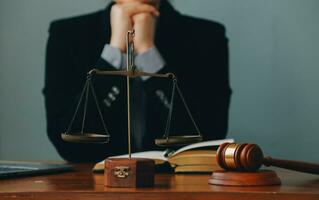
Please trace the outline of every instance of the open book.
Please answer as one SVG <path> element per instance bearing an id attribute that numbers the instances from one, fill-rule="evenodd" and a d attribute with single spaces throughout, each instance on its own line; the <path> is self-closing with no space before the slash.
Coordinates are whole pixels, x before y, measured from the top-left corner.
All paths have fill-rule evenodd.
<path id="1" fill-rule="evenodd" d="M 189 145 L 183 147 L 175 151 L 148 151 L 133 153 L 131 154 L 132 158 L 144 158 L 153 159 L 156 165 L 160 165 L 168 162 L 172 168 L 173 167 L 175 172 L 211 172 L 219 168 L 216 161 L 216 152 L 219 145 L 226 142 L 232 143 L 235 141 L 232 139 L 224 139 L 220 140 L 213 140 L 196 143 Z M 93 171 L 96 172 L 100 172 L 104 170 L 104 161 L 101 161 L 94 166 Z M 128 154 L 124 155 L 108 157 L 111 158 L 128 158 Z"/>

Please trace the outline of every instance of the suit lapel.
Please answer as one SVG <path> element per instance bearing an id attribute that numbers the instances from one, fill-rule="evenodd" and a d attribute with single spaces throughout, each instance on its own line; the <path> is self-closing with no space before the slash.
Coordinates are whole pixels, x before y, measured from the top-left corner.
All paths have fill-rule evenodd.
<path id="1" fill-rule="evenodd" d="M 166 40 L 170 38 L 169 36 L 174 33 L 173 29 L 174 31 L 178 27 L 180 15 L 172 6 L 172 5 L 165 0 L 162 0 L 161 3 L 159 11 L 160 11 L 160 16 L 157 23 L 155 41 L 156 46 L 160 47 L 165 41 L 163 40 Z"/>
<path id="2" fill-rule="evenodd" d="M 99 26 L 99 44 L 103 45 L 103 46 L 107 43 L 109 43 L 111 35 L 110 15 L 111 7 L 111 6 L 115 3 L 111 3 L 102 11 L 101 12 Z"/>

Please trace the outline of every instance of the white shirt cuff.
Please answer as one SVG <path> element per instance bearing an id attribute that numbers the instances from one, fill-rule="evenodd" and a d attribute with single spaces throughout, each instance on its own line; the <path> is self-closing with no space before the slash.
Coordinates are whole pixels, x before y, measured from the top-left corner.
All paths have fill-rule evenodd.
<path id="1" fill-rule="evenodd" d="M 107 43 L 104 47 L 103 52 L 102 50 L 101 58 L 108 62 L 114 67 L 117 69 L 120 69 L 122 65 L 122 56 L 119 48 L 112 47 L 108 44 Z"/>
<path id="2" fill-rule="evenodd" d="M 164 66 L 165 65 L 165 61 L 164 60 L 159 52 L 156 47 L 152 47 L 145 52 L 136 56 L 135 59 L 135 64 L 139 70 L 141 70 L 150 73 L 156 73 L 161 70 Z M 144 81 L 150 78 L 151 77 L 145 76 L 143 76 L 142 79 Z"/>

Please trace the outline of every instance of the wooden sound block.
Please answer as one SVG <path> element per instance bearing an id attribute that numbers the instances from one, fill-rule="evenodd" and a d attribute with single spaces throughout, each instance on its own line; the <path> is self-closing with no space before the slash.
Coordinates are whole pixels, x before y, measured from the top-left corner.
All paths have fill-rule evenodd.
<path id="1" fill-rule="evenodd" d="M 263 186 L 276 185 L 280 185 L 281 183 L 280 179 L 277 175 L 276 172 L 269 170 L 262 170 L 255 172 L 241 172 L 227 171 L 219 170 L 214 172 L 209 180 L 209 184 L 217 185 L 232 186 Z"/>
<path id="2" fill-rule="evenodd" d="M 149 159 L 135 158 L 119 158 L 117 159 L 109 159 L 105 160 L 104 180 L 104 185 L 108 187 L 134 188 L 139 187 L 150 187 L 154 186 L 155 164 L 154 160 Z"/>

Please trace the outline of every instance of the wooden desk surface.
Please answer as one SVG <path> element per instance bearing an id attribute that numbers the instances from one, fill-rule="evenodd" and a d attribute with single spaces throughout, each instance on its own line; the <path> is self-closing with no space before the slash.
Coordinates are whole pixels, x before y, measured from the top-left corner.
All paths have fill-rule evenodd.
<path id="1" fill-rule="evenodd" d="M 57 200 L 74 199 L 80 200 L 87 199 L 137 199 L 141 200 L 146 199 L 234 199 L 295 199 L 319 199 L 319 176 L 285 170 L 274 168 L 282 180 L 282 186 L 245 187 L 219 186 L 208 185 L 209 174 L 176 174 L 156 174 L 155 188 L 106 188 L 103 184 L 103 174 L 93 174 L 90 170 L 92 165 L 86 164 L 76 165 L 76 171 L 60 174 L 0 180 L 0 199 L 53 199 Z"/>

